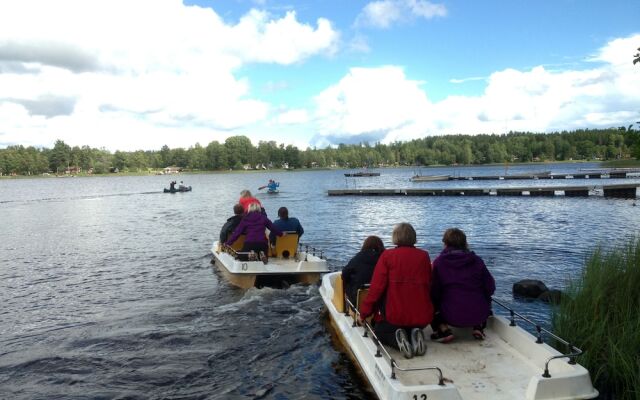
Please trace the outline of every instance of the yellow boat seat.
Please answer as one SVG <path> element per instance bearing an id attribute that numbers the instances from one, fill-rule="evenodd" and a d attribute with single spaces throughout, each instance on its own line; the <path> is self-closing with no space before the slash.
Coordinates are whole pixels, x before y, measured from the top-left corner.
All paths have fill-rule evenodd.
<path id="1" fill-rule="evenodd" d="M 275 246 L 272 252 L 272 256 L 282 258 L 287 258 L 294 257 L 297 252 L 298 242 L 299 237 L 297 233 L 293 232 L 287 232 L 285 236 L 276 237 Z"/>
<path id="2" fill-rule="evenodd" d="M 345 308 L 345 298 L 343 285 L 342 274 L 336 276 L 334 286 L 333 284 L 334 291 L 332 301 L 337 311 L 343 313 Z"/>
<path id="3" fill-rule="evenodd" d="M 364 288 L 362 288 L 358 289 L 357 294 L 356 305 L 356 309 L 360 310 L 360 307 L 362 303 L 367 296 L 369 291 L 368 287 Z M 365 319 L 370 323 L 373 317 L 373 315 L 372 315 Z M 349 315 L 354 316 L 355 312 L 351 309 L 349 311 Z"/>
<path id="4" fill-rule="evenodd" d="M 237 238 L 235 242 L 232 243 L 230 247 L 234 250 L 238 252 L 239 251 L 241 251 L 245 241 L 246 235 L 242 234 Z"/>

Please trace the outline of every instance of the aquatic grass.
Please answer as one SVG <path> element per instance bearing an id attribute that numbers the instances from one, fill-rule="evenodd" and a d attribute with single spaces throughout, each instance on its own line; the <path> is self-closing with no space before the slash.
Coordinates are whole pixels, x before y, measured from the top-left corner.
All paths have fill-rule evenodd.
<path id="1" fill-rule="evenodd" d="M 590 371 L 593 382 L 604 396 L 615 396 L 615 399 L 628 400 L 640 398 L 640 238 L 634 238 L 621 245 L 608 248 L 599 245 L 589 257 L 580 276 L 570 283 L 559 305 L 553 309 L 552 322 L 555 331 L 585 351 L 578 361 Z"/>

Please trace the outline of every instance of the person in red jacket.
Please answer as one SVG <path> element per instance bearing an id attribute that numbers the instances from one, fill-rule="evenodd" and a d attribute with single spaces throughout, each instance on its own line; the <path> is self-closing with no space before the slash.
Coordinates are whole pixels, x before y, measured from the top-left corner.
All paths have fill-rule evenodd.
<path id="1" fill-rule="evenodd" d="M 360 317 L 361 321 L 374 314 L 374 333 L 383 343 L 399 349 L 407 359 L 416 355 L 424 355 L 426 348 L 423 330 L 433 319 L 434 311 L 430 296 L 431 274 L 431 264 L 428 252 L 414 247 L 416 240 L 416 232 L 409 223 L 400 223 L 393 228 L 392 241 L 397 247 L 386 250 L 382 253 L 376 265 L 368 294 L 360 308 Z"/>
<path id="2" fill-rule="evenodd" d="M 262 205 L 258 199 L 252 196 L 251 192 L 248 190 L 242 190 L 240 194 L 240 197 L 238 203 L 242 205 L 245 213 L 249 213 L 249 206 L 252 204 L 257 203 L 260 207 L 262 209 Z"/>

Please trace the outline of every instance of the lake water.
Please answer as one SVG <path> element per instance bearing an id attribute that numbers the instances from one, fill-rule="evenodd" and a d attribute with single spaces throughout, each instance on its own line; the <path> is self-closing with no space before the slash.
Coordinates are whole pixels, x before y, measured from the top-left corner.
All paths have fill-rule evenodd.
<path id="1" fill-rule="evenodd" d="M 418 232 L 418 246 L 429 251 L 433 259 L 441 249 L 441 235 L 447 227 L 458 226 L 466 232 L 472 249 L 482 256 L 498 282 L 496 297 L 535 319 L 548 324 L 549 306 L 512 299 L 511 284 L 522 278 L 540 278 L 550 287 L 562 289 L 580 270 L 585 259 L 595 244 L 614 245 L 639 232 L 640 212 L 635 200 L 602 198 L 442 197 L 327 197 L 327 189 L 353 187 L 417 187 L 527 185 L 533 181 L 410 183 L 414 169 L 383 169 L 379 178 L 345 178 L 342 171 L 313 171 L 204 174 L 200 175 L 0 180 L 0 340 L 0 398 L 25 399 L 147 399 L 264 398 L 355 399 L 369 396 L 353 366 L 334 344 L 324 317 L 317 287 L 295 285 L 288 289 L 253 289 L 246 291 L 230 286 L 211 264 L 210 248 L 243 188 L 255 191 L 272 218 L 280 206 L 288 206 L 291 216 L 299 217 L 306 231 L 301 241 L 323 249 L 332 270 L 340 270 L 369 234 L 380 235 L 389 246 L 392 227 L 397 222 L 411 222 Z M 424 174 L 504 175 L 505 167 L 423 169 Z M 193 193 L 162 194 L 170 179 L 185 180 Z M 595 168 L 593 164 L 560 164 L 543 166 L 553 172 L 576 172 L 578 168 Z M 257 191 L 270 177 L 280 182 L 281 193 L 272 196 Z M 540 166 L 510 167 L 508 173 L 541 172 Z M 575 180 L 572 185 L 594 185 L 616 181 Z M 539 181 L 543 185 L 568 183 Z"/>

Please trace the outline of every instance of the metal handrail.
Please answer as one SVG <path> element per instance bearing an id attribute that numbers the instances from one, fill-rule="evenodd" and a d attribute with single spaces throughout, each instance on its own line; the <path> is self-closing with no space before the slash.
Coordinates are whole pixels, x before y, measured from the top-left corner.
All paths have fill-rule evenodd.
<path id="1" fill-rule="evenodd" d="M 510 326 L 515 327 L 516 326 L 516 316 L 534 326 L 537 332 L 536 343 L 540 344 L 544 343 L 543 336 L 543 332 L 565 345 L 568 349 L 569 353 L 550 357 L 545 363 L 545 367 L 542 376 L 549 379 L 551 377 L 548 366 L 551 361 L 562 358 L 569 358 L 568 363 L 573 365 L 576 364 L 576 357 L 580 356 L 583 352 L 583 351 L 568 341 L 562 338 L 519 313 L 515 311 L 506 305 L 495 299 L 492 299 L 492 301 L 506 310 L 510 312 Z"/>
<path id="2" fill-rule="evenodd" d="M 405 372 L 412 371 L 417 371 L 434 370 L 438 372 L 438 385 L 443 386 L 445 385 L 442 371 L 439 367 L 433 366 L 428 367 L 406 368 L 401 367 L 390 354 L 374 332 L 370 324 L 365 320 L 363 320 L 364 326 L 364 333 L 363 337 L 368 337 L 369 333 L 376 346 L 376 352 L 375 357 L 382 357 L 381 350 L 388 360 L 391 370 L 391 379 L 396 379 L 396 375 L 395 371 L 397 370 Z M 344 295 L 344 301 L 349 306 L 345 310 L 345 317 L 352 317 L 349 314 L 349 309 L 354 310 L 352 327 L 357 327 L 360 314 L 359 310 L 354 306 L 348 298 Z"/>
<path id="3" fill-rule="evenodd" d="M 316 249 L 315 247 L 300 243 L 298 245 L 299 251 L 296 255 L 302 251 L 302 247 L 305 246 L 305 261 L 309 261 L 306 256 L 309 252 L 309 249 L 311 249 L 312 255 L 316 257 L 316 253 L 319 253 L 318 256 L 321 259 L 325 259 L 323 252 L 323 250 Z M 238 255 L 247 255 L 252 252 L 245 252 L 237 251 L 230 246 L 223 243 L 221 245 L 221 251 L 230 254 L 234 259 L 238 259 Z"/>

